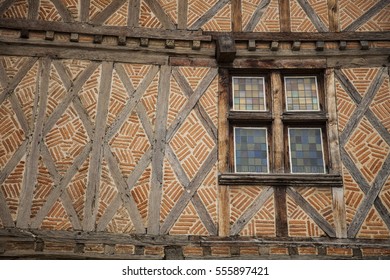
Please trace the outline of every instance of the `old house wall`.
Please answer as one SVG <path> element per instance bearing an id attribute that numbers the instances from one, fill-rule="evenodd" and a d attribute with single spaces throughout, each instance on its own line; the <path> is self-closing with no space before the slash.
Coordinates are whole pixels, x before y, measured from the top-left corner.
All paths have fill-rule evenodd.
<path id="1" fill-rule="evenodd" d="M 390 6 L 387 1 L 313 0 L 268 1 L 188 0 L 51 1 L 3 0 L 0 6 L 0 257 L 159 258 L 259 257 L 282 258 L 299 257 L 374 258 L 390 256 L 390 86 L 389 73 L 390 37 Z M 315 39 L 303 41 L 297 50 L 291 50 L 292 40 L 236 40 L 237 58 L 231 67 L 244 68 L 256 59 L 260 68 L 304 68 L 312 63 L 326 69 L 328 86 L 335 94 L 334 105 L 344 188 L 318 187 L 286 187 L 287 236 L 277 236 L 277 188 L 265 186 L 223 186 L 218 185 L 219 165 L 218 152 L 221 147 L 218 141 L 219 121 L 226 117 L 220 114 L 221 73 L 215 54 L 217 32 L 254 32 L 304 32 L 308 34 L 334 32 L 379 33 L 383 38 L 357 39 Z M 273 41 L 280 41 L 277 50 L 269 50 Z M 336 206 L 340 201 L 345 212 L 340 216 Z M 247 47 L 255 41 L 254 50 Z M 342 40 L 347 50 L 342 52 Z M 324 44 L 320 51 L 318 41 Z"/>

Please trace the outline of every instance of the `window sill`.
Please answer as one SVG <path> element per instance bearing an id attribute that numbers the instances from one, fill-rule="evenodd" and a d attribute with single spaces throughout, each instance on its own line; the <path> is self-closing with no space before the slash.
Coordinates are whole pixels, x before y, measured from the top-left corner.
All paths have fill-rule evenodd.
<path id="1" fill-rule="evenodd" d="M 342 187 L 343 183 L 342 176 L 338 174 L 288 174 L 284 173 L 278 174 L 250 174 L 230 173 L 220 174 L 218 180 L 220 185 L 257 185 L 279 187 Z"/>

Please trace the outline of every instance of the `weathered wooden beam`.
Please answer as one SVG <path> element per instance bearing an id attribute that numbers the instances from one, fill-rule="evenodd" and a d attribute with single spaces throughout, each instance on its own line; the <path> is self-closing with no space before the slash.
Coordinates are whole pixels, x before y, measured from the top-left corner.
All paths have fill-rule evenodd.
<path id="1" fill-rule="evenodd" d="M 389 5 L 389 1 L 387 0 L 381 0 L 364 13 L 363 15 L 353 22 L 348 26 L 343 30 L 345 31 L 355 31 L 383 9 L 388 5 Z"/>
<path id="2" fill-rule="evenodd" d="M 264 186 L 287 187 L 342 187 L 343 185 L 342 177 L 340 175 L 330 174 L 311 174 L 299 175 L 287 173 L 279 174 L 243 174 L 229 173 L 219 174 L 219 184 L 224 185 L 255 185 Z"/>
<path id="3" fill-rule="evenodd" d="M 178 1 L 178 23 L 177 28 L 180 29 L 187 29 L 188 13 L 188 0 L 182 0 Z"/>
<path id="4" fill-rule="evenodd" d="M 316 44 L 316 51 L 323 51 L 325 46 L 325 45 L 324 41 L 317 41 Z"/>
<path id="5" fill-rule="evenodd" d="M 127 37 L 125 36 L 118 36 L 118 45 L 121 46 L 126 46 L 127 42 Z"/>
<path id="6" fill-rule="evenodd" d="M 345 41 L 340 41 L 339 44 L 339 50 L 346 50 L 347 46 L 347 42 Z"/>
<path id="7" fill-rule="evenodd" d="M 197 40 L 193 40 L 195 41 L 192 41 L 192 49 L 195 50 L 200 50 L 201 48 L 201 41 Z"/>
<path id="8" fill-rule="evenodd" d="M 78 42 L 79 40 L 79 34 L 77 33 L 71 33 L 70 36 L 70 42 Z"/>
<path id="9" fill-rule="evenodd" d="M 232 19 L 232 30 L 235 32 L 241 32 L 242 30 L 242 16 L 241 7 L 242 5 L 241 0 L 231 0 Z"/>
<path id="10" fill-rule="evenodd" d="M 138 27 L 130 28 L 122 26 L 96 26 L 89 23 L 72 22 L 68 23 L 60 22 L 49 22 L 34 20 L 12 19 L 0 19 L 0 28 L 13 29 L 27 29 L 31 31 L 45 31 L 49 30 L 62 33 L 75 33 L 91 35 L 122 36 L 137 38 L 145 38 L 166 40 L 167 39 L 182 40 L 193 41 L 191 40 L 211 41 L 211 35 L 205 35 L 200 31 L 176 30 L 155 29 L 149 28 L 142 28 Z M 86 1 L 82 1 L 83 4 Z"/>
<path id="11" fill-rule="evenodd" d="M 230 63 L 234 61 L 236 54 L 236 49 L 235 42 L 232 36 L 228 35 L 222 35 L 218 37 L 216 44 L 216 58 L 218 62 L 223 63 Z"/>
<path id="12" fill-rule="evenodd" d="M 138 27 L 139 25 L 140 6 L 140 0 L 129 0 L 128 9 L 128 19 L 127 26 L 131 28 Z"/>
<path id="13" fill-rule="evenodd" d="M 301 42 L 299 41 L 294 41 L 291 47 L 292 51 L 300 51 L 301 46 Z"/>
<path id="14" fill-rule="evenodd" d="M 280 28 L 281 32 L 289 32 L 291 31 L 290 14 L 290 1 L 288 0 L 280 0 L 279 2 L 279 6 L 280 24 Z"/>
<path id="15" fill-rule="evenodd" d="M 272 50 L 270 51 L 278 51 L 279 47 L 279 42 L 275 41 L 272 41 L 270 49 Z"/>
<path id="16" fill-rule="evenodd" d="M 230 233 L 231 236 L 235 236 L 240 234 L 241 231 L 245 226 L 267 201 L 272 195 L 275 191 L 271 188 L 269 187 L 265 189 L 261 192 L 261 193 L 255 200 L 252 204 L 241 216 L 232 226 Z"/>
<path id="17" fill-rule="evenodd" d="M 249 40 L 248 43 L 248 50 L 251 51 L 255 51 L 256 49 L 256 41 L 254 40 Z"/>
<path id="18" fill-rule="evenodd" d="M 262 0 L 258 5 L 255 11 L 247 24 L 244 29 L 245 32 L 253 32 L 253 31 L 256 27 L 264 13 L 268 7 L 270 3 L 270 0 Z"/>
<path id="19" fill-rule="evenodd" d="M 45 38 L 45 40 L 53 41 L 54 39 L 55 32 L 53 31 L 46 31 Z"/>
<path id="20" fill-rule="evenodd" d="M 72 22 L 73 20 L 73 19 L 69 11 L 65 6 L 63 1 L 59 0 L 49 0 L 53 3 L 61 17 L 64 22 Z"/>
<path id="21" fill-rule="evenodd" d="M 99 25 L 101 25 L 123 5 L 127 0 L 114 0 L 102 11 L 95 16 L 95 17 L 91 19 L 92 24 Z"/>
<path id="22" fill-rule="evenodd" d="M 361 50 L 368 50 L 369 48 L 369 42 L 365 40 L 362 40 L 361 42 L 360 40 Z"/>
<path id="23" fill-rule="evenodd" d="M 236 41 L 254 40 L 263 41 L 331 41 L 358 41 L 362 40 L 373 41 L 386 41 L 390 40 L 390 31 L 374 32 L 352 32 L 344 31 L 342 32 L 232 32 L 231 34 Z M 220 36 L 220 32 L 204 32 L 205 35 L 211 35 L 215 39 Z M 1 25 L 1 19 L 0 22 Z"/>
<path id="24" fill-rule="evenodd" d="M 188 28 L 191 30 L 197 30 L 199 29 L 214 16 L 227 4 L 231 1 L 229 0 L 218 0 L 220 1 L 216 2 L 214 6 L 212 7 L 205 13 L 194 23 Z"/>
<path id="25" fill-rule="evenodd" d="M 89 20 L 89 14 L 90 0 L 85 0 L 80 2 L 80 21 L 83 22 L 88 22 Z"/>
<path id="26" fill-rule="evenodd" d="M 147 230 L 148 234 L 156 235 L 159 234 L 160 228 L 160 210 L 162 194 L 163 180 L 163 164 L 165 155 L 166 139 L 167 132 L 166 128 L 167 124 L 167 118 L 169 94 L 171 70 L 172 72 L 171 66 L 161 66 L 158 93 L 157 102 L 158 106 L 156 115 L 156 119 L 154 139 L 154 149 L 152 161 L 152 169 L 153 171 L 151 179 L 151 188 L 149 198 L 148 223 L 148 228 Z"/>
<path id="27" fill-rule="evenodd" d="M 84 212 L 83 229 L 87 231 L 95 230 L 96 217 L 98 209 L 96 202 L 98 198 L 100 186 L 101 167 L 101 163 L 103 156 L 103 143 L 108 112 L 108 106 L 111 88 L 113 68 L 113 62 L 102 62 L 102 71 L 98 98 L 95 131 L 93 138 L 91 155 L 88 173 L 88 182 L 86 192 L 86 198 Z"/>
<path id="28" fill-rule="evenodd" d="M 28 0 L 28 11 L 27 18 L 30 20 L 36 20 L 38 17 L 39 8 L 40 4 L 40 1 L 32 0 Z"/>
<path id="29" fill-rule="evenodd" d="M 338 5 L 339 0 L 329 0 L 327 1 L 328 9 L 329 27 L 329 31 L 332 32 L 338 32 L 340 31 L 339 18 L 339 3 Z"/>
<path id="30" fill-rule="evenodd" d="M 260 122 L 266 122 L 271 123 L 274 119 L 271 113 L 269 112 L 244 112 L 230 111 L 227 115 L 228 120 L 232 122 L 239 121 L 245 121 L 250 123 L 262 121 Z"/>
<path id="31" fill-rule="evenodd" d="M 33 199 L 34 188 L 38 175 L 38 162 L 40 154 L 40 147 L 43 140 L 42 138 L 46 109 L 47 99 L 49 84 L 49 79 L 51 62 L 49 58 L 40 60 L 37 86 L 37 96 L 35 97 L 33 109 L 33 118 L 34 122 L 33 126 L 32 137 L 29 144 L 26 161 L 26 165 L 23 178 L 20 199 L 20 204 L 18 210 L 16 225 L 21 228 L 25 228 L 29 226 L 30 222 L 31 207 Z"/>
<path id="32" fill-rule="evenodd" d="M 175 29 L 175 25 L 174 25 L 169 17 L 159 3 L 159 2 L 152 0 L 144 0 L 144 1 L 149 7 L 159 20 L 161 22 L 165 29 Z"/>
<path id="33" fill-rule="evenodd" d="M 307 0 L 297 0 L 297 1 L 302 8 L 310 19 L 312 23 L 319 32 L 327 32 L 329 31 L 328 27 L 324 24 L 316 12 L 308 2 Z"/>
<path id="34" fill-rule="evenodd" d="M 342 174 L 342 165 L 341 161 L 339 137 L 338 130 L 336 92 L 336 88 L 334 69 L 327 69 L 325 73 L 325 82 L 327 103 L 328 121 L 327 128 L 328 134 L 330 166 L 330 174 Z M 346 213 L 344 197 L 344 188 L 332 188 L 332 205 L 334 216 L 335 232 L 337 238 L 346 238 L 347 236 Z"/>

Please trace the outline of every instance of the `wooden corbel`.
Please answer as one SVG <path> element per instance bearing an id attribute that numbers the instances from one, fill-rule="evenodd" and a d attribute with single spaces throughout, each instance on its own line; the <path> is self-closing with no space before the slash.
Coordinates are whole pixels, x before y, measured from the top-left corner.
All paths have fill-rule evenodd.
<path id="1" fill-rule="evenodd" d="M 230 34 L 225 34 L 218 37 L 216 41 L 216 60 L 220 63 L 229 63 L 233 62 L 236 56 L 236 50 L 235 41 L 232 35 Z"/>

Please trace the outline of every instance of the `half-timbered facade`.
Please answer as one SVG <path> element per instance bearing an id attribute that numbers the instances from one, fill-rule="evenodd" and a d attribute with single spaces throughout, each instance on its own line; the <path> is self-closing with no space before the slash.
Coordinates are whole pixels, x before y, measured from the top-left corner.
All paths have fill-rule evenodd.
<path id="1" fill-rule="evenodd" d="M 0 258 L 123 258 L 127 259 L 262 258 L 390 258 L 390 2 L 386 0 L 133 0 L 0 0 Z"/>

